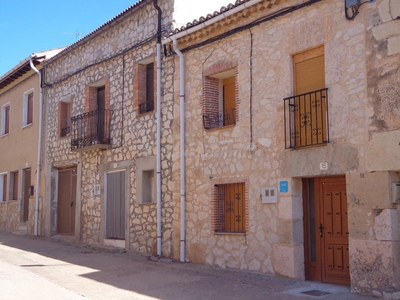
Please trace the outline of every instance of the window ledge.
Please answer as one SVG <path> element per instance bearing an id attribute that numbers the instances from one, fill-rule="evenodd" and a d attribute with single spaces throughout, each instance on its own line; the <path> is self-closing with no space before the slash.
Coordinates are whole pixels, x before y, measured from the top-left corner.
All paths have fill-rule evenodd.
<path id="1" fill-rule="evenodd" d="M 0 135 L 0 139 L 1 138 L 5 137 L 9 135 L 9 133 L 4 134 Z"/>
<path id="2" fill-rule="evenodd" d="M 72 137 L 71 136 L 71 134 L 68 134 L 64 136 L 59 135 L 59 138 L 62 140 L 68 138 Z"/>
<path id="3" fill-rule="evenodd" d="M 138 112 L 136 116 L 139 118 L 142 117 L 152 114 L 156 111 L 154 110 L 152 110 L 144 113 L 140 113 Z"/>
<path id="4" fill-rule="evenodd" d="M 216 130 L 230 129 L 236 126 L 236 124 L 232 124 L 230 125 L 229 125 L 217 127 L 210 129 L 203 129 L 207 132 L 218 131 Z"/>
<path id="5" fill-rule="evenodd" d="M 246 233 L 232 232 L 214 232 L 215 235 L 233 235 L 242 236 L 246 236 Z"/>
<path id="6" fill-rule="evenodd" d="M 22 129 L 24 129 L 33 125 L 33 121 L 32 123 L 28 124 L 22 126 Z"/>

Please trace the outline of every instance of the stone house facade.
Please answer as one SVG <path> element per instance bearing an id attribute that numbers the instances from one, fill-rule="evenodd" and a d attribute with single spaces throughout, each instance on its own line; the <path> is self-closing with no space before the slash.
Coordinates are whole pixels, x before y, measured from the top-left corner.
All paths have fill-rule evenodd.
<path id="1" fill-rule="evenodd" d="M 141 0 L 63 51 L 45 64 L 46 124 L 47 132 L 44 142 L 46 149 L 45 165 L 46 185 L 45 216 L 45 236 L 61 235 L 73 241 L 85 244 L 122 247 L 128 251 L 172 257 L 179 248 L 174 248 L 173 223 L 178 222 L 172 192 L 174 185 L 172 178 L 172 165 L 174 130 L 173 118 L 174 110 L 173 92 L 174 60 L 162 57 L 160 65 L 161 90 L 158 96 L 156 46 L 158 34 L 158 12 L 154 3 L 161 9 L 161 30 L 165 32 L 176 26 L 196 10 L 184 11 L 184 0 L 171 1 L 163 0 L 157 1 Z M 157 109 L 160 110 L 160 173 L 157 167 Z M 157 201 L 158 194 L 162 198 L 159 217 Z M 161 187 L 157 192 L 158 172 L 160 176 Z M 161 98 L 161 107 L 157 107 L 157 96 Z"/>
<path id="2" fill-rule="evenodd" d="M 36 195 L 40 209 L 44 195 L 44 178 L 40 170 L 41 183 L 37 191 L 37 175 L 40 113 L 40 80 L 38 74 L 31 68 L 30 59 L 37 70 L 41 70 L 45 59 L 50 58 L 62 49 L 55 49 L 48 51 L 35 53 L 23 60 L 0 78 L 0 147 L 1 151 L 0 162 L 0 228 L 10 230 L 17 234 L 35 234 L 35 224 Z M 36 221 L 37 234 L 41 234 L 41 227 L 44 215 L 38 215 Z M 44 163 L 41 158 L 40 163 Z"/>
<path id="3" fill-rule="evenodd" d="M 399 1 L 379 0 L 360 6 L 349 7 L 345 15 L 343 1 L 251 0 L 239 1 L 170 33 L 163 43 L 170 46 L 175 39 L 183 57 L 184 64 L 179 66 L 179 57 L 171 51 L 170 56 L 175 58 L 174 99 L 177 106 L 180 94 L 185 96 L 186 244 L 186 259 L 192 262 L 228 268 L 262 272 L 302 279 L 351 285 L 352 292 L 383 296 L 400 290 L 400 260 L 399 153 L 400 123 L 397 118 L 399 105 L 400 23 Z M 179 182 L 180 170 L 180 139 L 173 139 L 172 181 Z M 180 72 L 183 66 L 185 77 L 184 91 L 179 90 Z M 179 185 L 172 191 L 175 199 L 179 197 Z M 174 114 L 174 123 L 179 123 L 179 114 Z"/>
<path id="4" fill-rule="evenodd" d="M 134 252 L 155 254 L 157 234 L 156 211 L 156 94 L 155 90 L 157 74 L 156 58 L 157 22 L 158 15 L 152 1 L 142 0 L 69 47 L 45 64 L 45 76 L 47 105 L 46 168 L 46 235 L 64 235 L 79 243 L 118 246 Z M 170 188 L 167 184 L 171 175 L 172 137 L 172 84 L 165 83 L 161 92 L 163 97 L 162 110 L 162 181 L 163 201 L 162 211 L 163 221 L 163 255 L 170 256 L 172 210 Z M 158 1 L 163 13 L 161 21 L 163 28 L 170 25 L 170 2 Z M 162 72 L 163 81 L 173 76 L 174 65 L 164 65 Z"/>

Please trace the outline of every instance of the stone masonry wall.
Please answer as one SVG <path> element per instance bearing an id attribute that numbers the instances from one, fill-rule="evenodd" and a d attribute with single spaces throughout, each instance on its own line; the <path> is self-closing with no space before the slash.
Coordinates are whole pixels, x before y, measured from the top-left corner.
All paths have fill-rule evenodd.
<path id="1" fill-rule="evenodd" d="M 397 33 L 392 33 L 389 51 L 393 57 L 378 63 L 376 58 L 385 58 L 386 48 L 370 41 L 374 34 L 370 20 L 383 1 L 365 5 L 360 8 L 360 14 L 351 22 L 344 18 L 343 2 L 331 0 L 318 3 L 229 36 L 204 46 L 185 51 L 186 48 L 273 12 L 297 3 L 297 1 L 282 1 L 266 8 L 267 2 L 258 3 L 257 9 L 248 9 L 222 22 L 224 26 L 212 25 L 178 41 L 185 54 L 186 137 L 187 199 L 187 257 L 190 261 L 218 266 L 271 273 L 298 278 L 304 278 L 304 251 L 301 177 L 309 177 L 346 174 L 349 198 L 350 254 L 356 255 L 358 232 L 364 230 L 364 225 L 353 221 L 372 216 L 371 206 L 366 209 L 354 207 L 350 193 L 356 176 L 366 178 L 373 157 L 368 157 L 368 145 L 375 122 L 371 117 L 373 113 L 371 101 L 379 102 L 371 96 L 372 91 L 385 97 L 392 86 L 397 88 L 398 55 L 394 51 Z M 283 98 L 294 95 L 292 55 L 324 45 L 325 57 L 325 82 L 329 95 L 329 133 L 330 143 L 325 146 L 296 150 L 285 150 Z M 238 118 L 235 126 L 206 130 L 202 128 L 202 87 L 204 72 L 213 65 L 221 62 L 237 64 L 237 76 L 239 104 L 236 109 Z M 225 234 L 215 234 L 211 227 L 212 220 L 211 193 L 215 181 L 227 180 L 246 177 L 249 181 L 249 229 L 245 235 Z M 281 180 L 289 181 L 289 192 L 278 194 L 278 204 L 262 204 L 260 194 L 263 187 L 277 186 Z M 374 157 L 379 157 L 375 169 L 398 169 L 398 132 L 393 134 L 393 148 L 384 152 L 393 153 L 388 161 L 376 152 Z M 372 66 L 379 64 L 381 72 L 391 72 L 393 80 L 384 91 L 369 86 L 375 77 L 370 77 L 370 72 L 374 72 Z M 376 269 L 375 274 L 388 279 L 376 284 L 384 289 L 393 286 L 393 269 L 386 273 Z M 394 178 L 373 186 L 382 191 L 386 207 L 389 202 L 389 182 Z M 356 270 L 357 261 L 353 260 L 350 267 L 353 288 L 361 282 Z M 389 248 L 390 268 L 396 256 L 397 246 L 388 244 L 379 251 Z M 179 156 L 174 156 L 174 180 L 179 181 Z M 390 212 L 382 212 L 394 221 L 399 211 L 396 205 Z M 396 129 L 399 123 L 389 116 L 391 129 Z M 387 80 L 384 76 L 374 83 L 383 86 Z M 382 137 L 381 149 L 391 144 Z M 321 162 L 327 162 L 328 170 L 320 170 Z M 379 105 L 395 99 L 391 94 Z M 178 92 L 179 78 L 176 74 L 175 83 Z M 179 153 L 179 140 L 173 145 Z M 368 201 L 373 205 L 376 199 L 370 196 Z M 369 222 L 365 230 L 374 230 Z M 388 227 L 396 226 L 392 220 Z M 391 243 L 398 238 L 390 237 Z M 396 105 L 388 106 L 392 108 L 396 111 Z"/>
<path id="2" fill-rule="evenodd" d="M 156 124 L 155 111 L 138 117 L 134 104 L 133 80 L 137 63 L 144 59 L 155 56 L 155 38 L 157 19 L 156 11 L 151 3 L 142 7 L 136 12 L 107 29 L 97 36 L 46 66 L 46 82 L 54 84 L 47 89 L 48 113 L 47 159 L 50 165 L 58 166 L 81 163 L 80 191 L 81 205 L 76 217 L 80 219 L 81 227 L 76 229 L 80 242 L 87 244 L 102 244 L 105 237 L 104 229 L 105 207 L 104 172 L 113 170 L 116 165 L 123 165 L 129 178 L 128 211 L 126 215 L 129 230 L 126 248 L 130 251 L 155 254 L 156 244 L 156 204 L 139 204 L 136 198 L 136 185 L 135 162 L 137 158 L 156 156 Z M 109 83 L 109 105 L 113 112 L 111 127 L 112 147 L 108 150 L 96 150 L 76 153 L 70 151 L 70 137 L 60 138 L 57 129 L 58 115 L 57 117 L 58 102 L 66 97 L 74 96 L 72 117 L 85 112 L 85 87 L 106 79 Z M 172 120 L 173 104 L 172 97 L 164 96 L 173 93 L 172 76 L 174 71 L 173 60 L 162 69 L 163 86 L 162 119 L 162 176 L 163 204 L 162 211 L 164 255 L 170 256 L 172 252 L 171 243 L 172 214 L 173 210 L 170 187 L 172 146 Z M 164 12 L 163 19 L 164 27 L 169 25 L 170 5 L 169 1 L 159 1 Z M 96 183 L 101 185 L 101 196 L 93 196 L 93 187 Z M 48 204 L 55 201 L 47 199 Z"/>

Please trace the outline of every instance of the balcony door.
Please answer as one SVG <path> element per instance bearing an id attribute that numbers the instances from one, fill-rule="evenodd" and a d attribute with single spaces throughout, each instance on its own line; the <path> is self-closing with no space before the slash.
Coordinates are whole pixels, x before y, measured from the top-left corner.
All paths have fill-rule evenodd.
<path id="1" fill-rule="evenodd" d="M 105 86 L 102 86 L 97 88 L 97 95 L 96 99 L 97 111 L 97 120 L 98 118 L 97 126 L 98 140 L 100 143 L 104 142 L 105 138 L 105 90 Z"/>
<path id="2" fill-rule="evenodd" d="M 294 105 L 295 115 L 294 117 L 295 121 L 295 143 L 297 147 L 301 147 L 309 145 L 321 144 L 327 140 L 327 132 L 326 128 L 327 124 L 326 114 L 327 108 L 326 95 L 326 91 L 311 93 L 309 92 L 317 91 L 325 88 L 325 76 L 324 53 L 324 47 L 320 46 L 311 50 L 297 54 L 293 56 L 294 70 L 294 77 L 295 101 Z"/>

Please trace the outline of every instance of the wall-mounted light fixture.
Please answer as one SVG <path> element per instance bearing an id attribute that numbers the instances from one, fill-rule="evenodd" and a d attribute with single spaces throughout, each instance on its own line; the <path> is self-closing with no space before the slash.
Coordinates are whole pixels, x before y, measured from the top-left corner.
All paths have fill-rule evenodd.
<path id="1" fill-rule="evenodd" d="M 345 16 L 347 20 L 353 20 L 359 12 L 359 9 L 363 4 L 372 2 L 375 0 L 366 0 L 363 2 L 360 1 L 362 0 L 345 0 Z M 350 9 L 351 13 L 349 15 L 349 11 Z"/>

